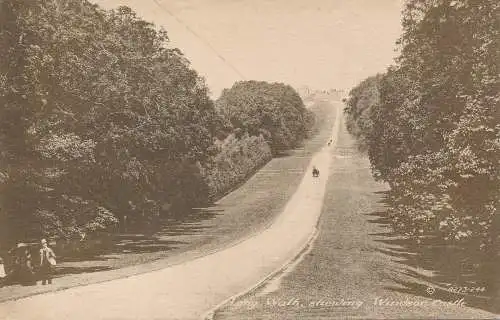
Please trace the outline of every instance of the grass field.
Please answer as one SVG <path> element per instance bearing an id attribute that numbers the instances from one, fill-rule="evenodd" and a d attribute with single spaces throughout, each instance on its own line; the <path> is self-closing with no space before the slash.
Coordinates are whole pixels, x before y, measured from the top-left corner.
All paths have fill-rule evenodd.
<path id="1" fill-rule="evenodd" d="M 0 288 L 0 301 L 18 298 L 49 291 L 65 289 L 70 287 L 116 279 L 159 269 L 191 259 L 228 246 L 265 228 L 280 212 L 297 187 L 312 156 L 329 138 L 334 117 L 327 104 L 320 102 L 311 108 L 319 119 L 316 134 L 304 143 L 304 146 L 272 160 L 238 189 L 221 199 L 211 207 L 196 209 L 182 219 L 166 221 L 160 232 L 150 236 L 142 234 L 120 234 L 115 237 L 111 247 L 98 254 L 77 258 L 59 257 L 54 283 L 49 286 L 27 286 L 14 285 Z"/>
<path id="2" fill-rule="evenodd" d="M 317 237 L 311 249 L 298 264 L 292 265 L 281 273 L 255 290 L 219 309 L 215 314 L 216 320 L 251 319 L 357 319 L 409 319 L 450 318 L 454 319 L 475 318 L 494 318 L 493 314 L 469 306 L 476 306 L 473 300 L 456 295 L 450 295 L 434 289 L 422 275 L 425 271 L 415 272 L 403 241 L 392 234 L 385 212 L 384 195 L 387 187 L 374 181 L 370 174 L 369 161 L 357 152 L 354 142 L 344 129 L 340 132 L 337 144 L 332 154 L 333 160 L 329 178 Z"/>

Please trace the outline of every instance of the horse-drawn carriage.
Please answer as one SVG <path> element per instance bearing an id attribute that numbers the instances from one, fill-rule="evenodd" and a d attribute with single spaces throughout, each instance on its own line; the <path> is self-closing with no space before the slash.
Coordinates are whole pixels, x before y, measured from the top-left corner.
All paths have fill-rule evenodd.
<path id="1" fill-rule="evenodd" d="M 313 167 L 312 173 L 313 177 L 319 177 L 320 172 L 319 171 L 316 167 Z"/>

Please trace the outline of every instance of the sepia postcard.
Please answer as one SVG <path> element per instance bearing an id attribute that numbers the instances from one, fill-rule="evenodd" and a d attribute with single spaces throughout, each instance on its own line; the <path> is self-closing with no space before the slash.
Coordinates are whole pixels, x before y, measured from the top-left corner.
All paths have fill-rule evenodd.
<path id="1" fill-rule="evenodd" d="M 81 320 L 442 319 L 500 319 L 500 2 L 491 0 L 0 0 L 0 320 Z"/>

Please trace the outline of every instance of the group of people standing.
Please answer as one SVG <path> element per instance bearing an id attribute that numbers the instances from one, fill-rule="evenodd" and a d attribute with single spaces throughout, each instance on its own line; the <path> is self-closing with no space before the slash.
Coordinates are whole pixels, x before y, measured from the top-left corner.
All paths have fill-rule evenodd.
<path id="1" fill-rule="evenodd" d="M 52 277 L 53 269 L 56 264 L 56 256 L 53 250 L 48 245 L 46 239 L 42 239 L 40 243 L 39 256 L 39 263 L 36 270 L 30 248 L 26 243 L 18 243 L 16 247 L 9 252 L 12 254 L 12 264 L 7 273 L 3 261 L 0 256 L 0 278 L 3 283 L 13 283 L 17 282 L 23 285 L 36 285 L 37 279 L 41 279 L 42 285 L 51 284 L 52 282 Z"/>

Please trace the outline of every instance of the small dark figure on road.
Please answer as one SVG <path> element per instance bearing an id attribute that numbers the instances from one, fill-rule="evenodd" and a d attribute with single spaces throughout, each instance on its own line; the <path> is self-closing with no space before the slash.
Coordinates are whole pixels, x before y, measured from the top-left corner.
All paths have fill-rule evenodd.
<path id="1" fill-rule="evenodd" d="M 332 142 L 332 139 L 330 139 L 328 143 L 328 146 L 330 146 Z"/>
<path id="2" fill-rule="evenodd" d="M 314 166 L 312 171 L 313 177 L 319 177 L 319 170 Z"/>
<path id="3" fill-rule="evenodd" d="M 55 255 L 52 249 L 48 247 L 46 239 L 42 239 L 41 242 L 42 247 L 40 250 L 40 274 L 42 282 L 42 285 L 46 285 L 46 283 L 51 284 L 52 282 L 52 269 L 56 264 Z"/>

